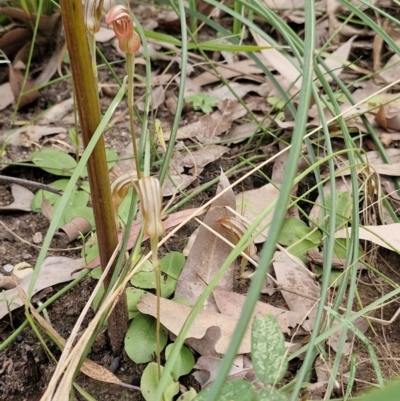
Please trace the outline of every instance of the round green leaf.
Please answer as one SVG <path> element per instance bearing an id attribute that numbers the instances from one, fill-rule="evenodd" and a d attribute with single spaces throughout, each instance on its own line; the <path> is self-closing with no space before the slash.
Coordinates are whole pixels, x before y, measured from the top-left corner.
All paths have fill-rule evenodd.
<path id="1" fill-rule="evenodd" d="M 131 319 L 137 316 L 138 312 L 137 305 L 139 302 L 142 295 L 146 293 L 146 292 L 140 289 L 130 287 L 126 289 L 127 307 L 128 307 L 129 319 Z"/>
<path id="2" fill-rule="evenodd" d="M 283 334 L 278 323 L 273 315 L 269 314 L 264 317 L 255 316 L 253 323 L 251 333 L 251 356 L 255 374 L 259 380 L 265 384 L 274 384 L 282 379 L 286 372 L 288 365 Z"/>
<path id="3" fill-rule="evenodd" d="M 156 390 L 158 386 L 159 381 L 158 374 L 158 367 L 156 363 L 152 362 L 148 364 L 143 372 L 141 379 L 140 386 L 142 394 L 146 401 L 153 401 Z M 179 392 L 179 383 L 174 383 L 173 379 L 169 375 L 166 385 L 166 389 L 163 395 L 165 401 L 168 401 L 172 400 L 173 396 Z M 164 367 L 160 366 L 161 374 Z"/>
<path id="4" fill-rule="evenodd" d="M 184 346 L 182 346 L 178 357 L 175 361 L 171 373 L 171 375 L 174 380 L 178 380 L 180 376 L 186 375 L 191 372 L 194 366 L 195 362 L 194 356 L 188 348 Z M 170 353 L 173 344 L 169 344 L 166 348 L 165 353 L 166 360 L 168 360 Z"/>
<path id="5" fill-rule="evenodd" d="M 156 351 L 156 320 L 151 316 L 139 313 L 135 319 L 131 323 L 125 337 L 124 346 L 128 356 L 136 363 L 146 363 L 151 361 Z M 168 332 L 163 326 L 161 326 L 160 335 L 160 344 L 161 350 L 164 348 L 167 342 Z"/>
<path id="6" fill-rule="evenodd" d="M 32 210 L 40 214 L 43 200 L 44 196 L 50 205 L 54 205 L 60 197 L 60 195 L 50 192 L 42 190 L 38 190 L 35 195 L 32 201 Z M 68 179 L 61 179 L 57 180 L 50 184 L 51 187 L 64 191 L 69 181 Z"/>
<path id="7" fill-rule="evenodd" d="M 31 156 L 31 160 L 35 165 L 52 174 L 60 176 L 71 176 L 77 164 L 75 159 L 68 154 L 67 153 L 50 149 L 44 149 L 34 152 Z"/>
<path id="8" fill-rule="evenodd" d="M 182 253 L 178 252 L 171 252 L 160 260 L 160 268 L 163 273 L 161 280 L 161 297 L 167 298 L 171 296 L 174 292 L 176 288 L 178 278 L 181 271 L 185 263 L 185 258 Z"/>
<path id="9" fill-rule="evenodd" d="M 196 396 L 197 394 L 195 390 L 191 387 L 190 390 L 182 394 L 178 397 L 177 401 L 189 401 L 193 400 Z"/>

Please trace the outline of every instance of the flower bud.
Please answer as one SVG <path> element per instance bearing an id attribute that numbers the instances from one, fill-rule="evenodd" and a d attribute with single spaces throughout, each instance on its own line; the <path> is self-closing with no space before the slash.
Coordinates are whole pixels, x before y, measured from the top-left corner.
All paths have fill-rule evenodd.
<path id="1" fill-rule="evenodd" d="M 112 25 L 114 31 L 119 43 L 120 50 L 126 53 L 133 54 L 139 49 L 141 44 L 139 35 L 135 31 L 133 28 L 133 22 L 129 12 L 124 6 L 120 5 L 114 5 L 109 11 L 106 16 L 106 22 L 107 26 Z"/>
<path id="2" fill-rule="evenodd" d="M 162 201 L 160 185 L 158 179 L 151 177 L 143 177 L 137 181 L 138 192 L 140 197 L 140 202 L 142 213 L 144 220 L 144 234 L 152 238 L 158 237 L 164 234 L 165 230 L 161 217 L 162 207 Z"/>
<path id="3" fill-rule="evenodd" d="M 104 0 L 85 0 L 85 11 L 84 15 L 86 28 L 89 33 L 93 35 L 99 31 L 100 27 L 100 21 L 102 14 Z"/>

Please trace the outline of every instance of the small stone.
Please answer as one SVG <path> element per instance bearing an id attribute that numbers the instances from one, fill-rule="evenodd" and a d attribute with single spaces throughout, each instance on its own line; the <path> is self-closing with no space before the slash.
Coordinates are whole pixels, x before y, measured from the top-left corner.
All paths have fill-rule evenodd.
<path id="1" fill-rule="evenodd" d="M 33 235 L 32 239 L 33 243 L 38 244 L 42 243 L 43 239 L 43 236 L 41 232 L 37 232 Z"/>
<path id="2" fill-rule="evenodd" d="M 12 271 L 14 267 L 12 264 L 7 264 L 3 266 L 3 269 L 4 271 L 9 273 L 12 272 Z"/>

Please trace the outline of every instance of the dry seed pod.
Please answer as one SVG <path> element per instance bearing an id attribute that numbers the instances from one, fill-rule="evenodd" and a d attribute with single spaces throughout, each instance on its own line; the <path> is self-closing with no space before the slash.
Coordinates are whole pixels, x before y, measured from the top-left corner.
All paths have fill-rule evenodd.
<path id="1" fill-rule="evenodd" d="M 221 224 L 222 228 L 233 236 L 233 240 L 232 242 L 236 245 L 240 240 L 248 229 L 248 227 L 242 222 L 238 220 L 238 218 L 231 216 L 226 216 L 216 221 Z M 253 241 L 242 251 L 247 255 L 251 257 L 257 253 L 257 249 Z"/>
<path id="2" fill-rule="evenodd" d="M 144 220 L 144 233 L 151 238 L 156 238 L 164 234 L 165 230 L 161 217 L 162 207 L 162 199 L 160 185 L 158 179 L 151 177 L 143 177 L 137 181 L 137 190 L 140 198 L 140 202 L 142 213 Z"/>

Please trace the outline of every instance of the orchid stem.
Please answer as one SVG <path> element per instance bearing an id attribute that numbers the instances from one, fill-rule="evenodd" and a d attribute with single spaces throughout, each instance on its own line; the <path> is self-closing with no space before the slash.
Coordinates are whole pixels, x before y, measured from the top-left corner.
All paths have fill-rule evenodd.
<path id="1" fill-rule="evenodd" d="M 160 332 L 161 328 L 160 319 L 160 310 L 161 288 L 161 275 L 159 262 L 158 255 L 158 237 L 151 237 L 150 240 L 152 255 L 152 260 L 153 268 L 155 273 L 156 291 L 156 296 L 157 300 L 156 307 L 156 352 L 158 372 L 158 380 L 161 376 L 161 359 Z"/>
<path id="2" fill-rule="evenodd" d="M 136 169 L 139 179 L 140 177 L 140 168 L 137 148 L 136 141 L 134 125 L 134 67 L 135 69 L 134 60 L 134 54 L 126 53 L 126 59 L 128 75 L 128 102 L 130 125 L 130 129 L 132 138 L 132 142 L 134 155 Z"/>

